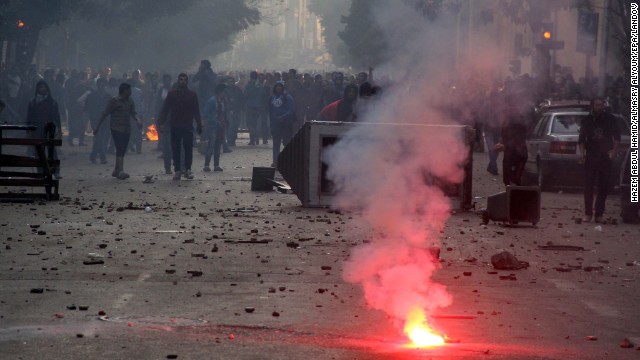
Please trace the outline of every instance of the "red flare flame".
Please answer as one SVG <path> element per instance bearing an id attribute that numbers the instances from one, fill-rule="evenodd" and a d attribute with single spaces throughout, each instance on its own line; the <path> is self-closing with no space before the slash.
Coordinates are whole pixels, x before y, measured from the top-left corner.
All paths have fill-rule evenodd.
<path id="1" fill-rule="evenodd" d="M 445 338 L 437 333 L 437 332 L 428 325 L 424 311 L 418 307 L 414 307 L 409 313 L 405 322 L 404 331 L 411 341 L 410 347 L 415 347 L 419 348 L 441 346 L 445 344 Z"/>

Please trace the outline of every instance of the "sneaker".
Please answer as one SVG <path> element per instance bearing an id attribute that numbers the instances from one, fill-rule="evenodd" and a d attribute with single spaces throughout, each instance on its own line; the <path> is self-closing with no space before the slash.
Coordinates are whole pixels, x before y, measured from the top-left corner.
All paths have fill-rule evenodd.
<path id="1" fill-rule="evenodd" d="M 180 180 L 181 178 L 181 173 L 180 171 L 176 171 L 174 175 L 173 180 Z"/>
<path id="2" fill-rule="evenodd" d="M 96 164 L 96 157 L 94 156 L 90 156 L 90 158 L 89 159 L 92 164 Z"/>
<path id="3" fill-rule="evenodd" d="M 256 144 L 254 141 L 251 141 L 247 144 L 251 146 L 252 146 Z"/>
<path id="4" fill-rule="evenodd" d="M 604 223 L 604 220 L 602 216 L 595 216 L 594 222 L 597 223 Z"/>
<path id="5" fill-rule="evenodd" d="M 214 172 L 222 172 L 223 170 L 221 167 L 217 166 L 215 167 L 214 168 Z"/>
<path id="6" fill-rule="evenodd" d="M 582 219 L 583 222 L 587 222 L 587 223 L 592 221 L 592 215 L 584 215 Z"/>
<path id="7" fill-rule="evenodd" d="M 119 172 L 114 170 L 111 175 L 112 177 L 116 177 L 116 179 L 119 175 Z"/>
<path id="8" fill-rule="evenodd" d="M 223 151 L 223 153 L 229 153 L 234 152 L 229 148 L 224 148 Z"/>
<path id="9" fill-rule="evenodd" d="M 185 173 L 185 178 L 188 179 L 193 179 L 194 177 L 194 176 L 190 170 L 187 170 Z"/>
<path id="10" fill-rule="evenodd" d="M 169 175 L 174 173 L 172 171 L 171 169 L 170 169 L 165 169 L 165 174 Z"/>
<path id="11" fill-rule="evenodd" d="M 211 168 L 209 166 L 205 166 L 203 169 L 204 172 L 211 172 Z"/>
<path id="12" fill-rule="evenodd" d="M 263 144 L 266 144 L 264 145 L 268 144 L 268 140 L 263 140 Z"/>
<path id="13" fill-rule="evenodd" d="M 118 174 L 117 178 L 121 180 L 124 180 L 130 177 L 126 172 L 122 171 Z"/>

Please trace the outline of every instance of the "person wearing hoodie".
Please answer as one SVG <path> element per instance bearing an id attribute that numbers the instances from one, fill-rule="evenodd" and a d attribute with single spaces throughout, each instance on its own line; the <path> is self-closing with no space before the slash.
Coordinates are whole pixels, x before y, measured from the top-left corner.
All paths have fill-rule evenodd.
<path id="1" fill-rule="evenodd" d="M 337 100 L 326 106 L 320 111 L 319 118 L 324 121 L 354 122 L 356 119 L 356 114 L 354 109 L 358 96 L 358 85 L 350 84 L 345 87 L 342 99 Z"/>
<path id="2" fill-rule="evenodd" d="M 269 100 L 269 110 L 271 130 L 273 141 L 273 160 L 272 167 L 277 167 L 277 160 L 280 150 L 281 143 L 285 147 L 291 139 L 293 134 L 293 126 L 295 111 L 295 104 L 292 96 L 285 92 L 285 87 L 283 81 L 279 81 L 274 84 L 272 94 Z"/>
<path id="3" fill-rule="evenodd" d="M 48 138 L 49 132 L 53 131 L 55 137 L 61 139 L 61 125 L 60 114 L 58 104 L 51 96 L 51 92 L 49 86 L 44 80 L 39 80 L 36 85 L 34 98 L 28 103 L 26 124 L 36 126 L 36 130 L 31 134 L 35 138 Z M 54 176 L 59 179 L 59 166 L 55 171 Z M 58 159 L 57 153 L 54 147 L 53 159 Z"/>

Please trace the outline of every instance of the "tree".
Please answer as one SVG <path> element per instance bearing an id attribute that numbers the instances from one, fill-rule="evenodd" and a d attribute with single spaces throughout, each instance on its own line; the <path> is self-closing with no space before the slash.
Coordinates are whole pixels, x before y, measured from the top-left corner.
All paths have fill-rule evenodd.
<path id="1" fill-rule="evenodd" d="M 169 44 L 161 40 L 157 35 L 164 32 L 162 28 L 158 29 L 158 23 L 197 8 L 199 12 L 190 14 L 198 18 L 197 22 L 187 19 L 181 24 L 193 30 L 193 40 L 204 38 L 214 38 L 218 40 L 227 40 L 232 35 L 260 21 L 260 10 L 282 0 L 261 1 L 257 0 L 216 0 L 212 1 L 194 0 L 172 1 L 168 0 L 3 0 L 0 3 L 0 38 L 23 42 L 25 50 L 24 54 L 17 60 L 26 65 L 31 62 L 42 31 L 56 25 L 67 25 L 72 22 L 72 27 L 84 32 L 75 35 L 89 42 L 101 40 L 100 34 L 122 35 L 123 32 L 128 34 L 120 45 L 131 39 L 135 40 L 149 28 L 156 28 L 155 39 L 157 44 L 156 48 L 167 48 Z M 22 32 L 16 31 L 15 25 L 20 19 L 26 24 Z M 139 43 L 133 45 L 124 47 L 136 47 Z M 174 51 L 183 50 L 178 46 Z M 167 37 L 171 38 L 171 33 L 167 32 Z M 175 39 L 179 44 L 183 39 Z"/>
<path id="2" fill-rule="evenodd" d="M 16 59 L 16 62 L 25 64 L 30 62 L 33 57 L 40 31 L 45 28 L 58 23 L 67 19 L 71 16 L 72 9 L 78 8 L 85 0 L 33 0 L 29 1 L 13 0 L 2 0 L 0 4 L 0 39 L 14 40 L 17 44 L 19 49 Z M 22 26 L 16 26 L 20 22 Z"/>
<path id="3" fill-rule="evenodd" d="M 339 0 L 309 0 L 308 5 L 309 11 L 320 17 L 323 30 L 323 34 L 327 51 L 334 59 L 334 62 L 339 65 L 344 65 L 346 49 L 345 45 L 337 34 L 345 27 L 342 21 L 343 16 L 349 12 L 350 5 L 351 1 Z"/>
<path id="4" fill-rule="evenodd" d="M 376 7 L 392 4 L 391 0 L 353 0 L 348 15 L 341 18 L 345 26 L 344 30 L 339 32 L 338 36 L 345 43 L 345 51 L 334 57 L 339 65 L 350 65 L 360 67 L 376 66 L 384 62 L 388 53 L 388 41 L 374 17 L 374 11 L 378 11 Z M 444 13 L 459 11 L 460 0 L 402 0 L 405 6 L 411 6 L 424 17 L 425 21 L 432 21 Z"/>
<path id="5" fill-rule="evenodd" d="M 346 65 L 350 65 L 361 68 L 371 66 L 376 66 L 382 63 L 387 44 L 381 29 L 374 20 L 372 12 L 381 0 L 353 0 L 349 14 L 342 17 L 342 21 L 345 25 L 344 30 L 338 33 L 339 38 L 343 41 L 347 49 L 347 53 L 337 59 L 339 64 Z"/>

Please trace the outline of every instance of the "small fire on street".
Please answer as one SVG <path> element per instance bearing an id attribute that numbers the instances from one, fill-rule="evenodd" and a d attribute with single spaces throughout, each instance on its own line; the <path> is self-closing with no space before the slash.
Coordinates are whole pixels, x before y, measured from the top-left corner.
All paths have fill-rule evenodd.
<path id="1" fill-rule="evenodd" d="M 147 130 L 146 135 L 148 140 L 151 141 L 158 141 L 159 139 L 158 132 L 156 128 L 155 124 L 151 124 L 151 125 L 147 127 Z"/>

